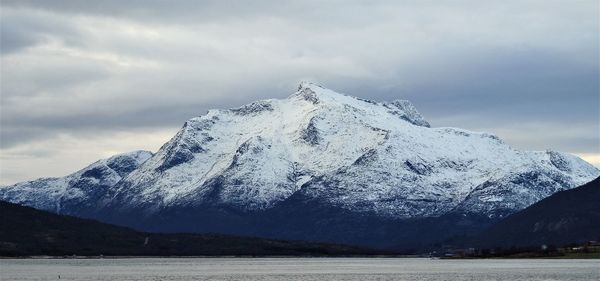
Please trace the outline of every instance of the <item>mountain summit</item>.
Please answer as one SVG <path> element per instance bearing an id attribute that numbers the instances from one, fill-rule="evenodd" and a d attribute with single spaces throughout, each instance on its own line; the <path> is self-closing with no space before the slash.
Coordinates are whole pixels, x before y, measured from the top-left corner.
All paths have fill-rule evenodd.
<path id="1" fill-rule="evenodd" d="M 205 115 L 188 120 L 176 135 L 143 163 L 136 165 L 116 183 L 102 188 L 96 195 L 80 199 L 89 209 L 70 208 L 55 191 L 54 182 L 32 182 L 0 188 L 0 198 L 52 211 L 95 218 L 148 230 L 171 231 L 213 231 L 304 239 L 307 233 L 322 233 L 308 238 L 319 240 L 336 240 L 331 234 L 351 226 L 345 224 L 324 226 L 320 219 L 335 216 L 368 217 L 389 221 L 435 218 L 452 215 L 484 217 L 493 220 L 516 212 L 558 191 L 569 189 L 592 180 L 600 174 L 596 168 L 573 155 L 552 151 L 521 151 L 514 149 L 494 135 L 453 128 L 432 128 L 412 104 L 405 100 L 377 102 L 340 94 L 312 83 L 301 83 L 297 91 L 285 99 L 269 99 L 226 110 L 211 110 Z M 58 194 L 80 194 L 76 190 L 84 188 L 69 184 L 67 188 L 60 188 Z M 36 196 L 33 200 L 23 194 L 35 185 Z M 69 181 L 86 178 L 85 172 L 69 176 Z M 286 222 L 263 225 L 265 221 L 278 222 L 282 219 Z M 303 217 L 315 209 L 314 217 Z"/>

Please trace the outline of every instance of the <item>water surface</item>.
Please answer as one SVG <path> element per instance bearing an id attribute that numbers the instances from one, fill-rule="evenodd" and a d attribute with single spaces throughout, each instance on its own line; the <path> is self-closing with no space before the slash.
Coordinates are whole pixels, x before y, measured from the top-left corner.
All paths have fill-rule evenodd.
<path id="1" fill-rule="evenodd" d="M 383 258 L 129 258 L 127 259 L 8 259 L 0 260 L 0 272 L 1 280 L 58 280 L 60 275 L 60 280 L 424 280 L 584 280 L 600 280 L 600 260 L 560 260 L 538 259 L 506 260 L 446 260 Z"/>

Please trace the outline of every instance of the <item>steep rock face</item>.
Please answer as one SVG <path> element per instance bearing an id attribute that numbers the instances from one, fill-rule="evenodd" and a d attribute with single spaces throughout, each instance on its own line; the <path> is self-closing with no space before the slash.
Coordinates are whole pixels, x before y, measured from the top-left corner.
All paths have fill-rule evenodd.
<path id="1" fill-rule="evenodd" d="M 97 161 L 83 169 L 67 176 L 58 178 L 44 178 L 32 181 L 24 182 L 0 188 L 0 198 L 7 201 L 57 213 L 80 215 L 97 209 L 101 206 L 101 202 L 115 185 L 124 177 L 136 169 L 145 161 L 151 157 L 153 153 L 146 151 L 135 151 L 117 155 Z"/>

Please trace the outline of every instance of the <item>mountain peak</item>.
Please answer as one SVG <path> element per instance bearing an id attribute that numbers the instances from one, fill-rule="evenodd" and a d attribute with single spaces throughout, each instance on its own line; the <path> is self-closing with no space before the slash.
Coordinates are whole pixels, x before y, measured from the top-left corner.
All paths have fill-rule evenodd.
<path id="1" fill-rule="evenodd" d="M 399 115 L 403 119 L 415 125 L 426 127 L 430 127 L 430 125 L 418 111 L 410 101 L 406 100 L 395 100 L 389 103 L 385 103 L 384 106 L 392 109 L 392 113 Z"/>
<path id="2" fill-rule="evenodd" d="M 333 91 L 322 86 L 311 82 L 302 81 L 299 85 L 297 92 L 290 96 L 290 98 L 299 98 L 310 102 L 316 105 L 324 101 L 349 105 L 355 108 L 359 108 L 362 110 L 371 110 L 374 108 L 382 109 L 390 114 L 395 115 L 408 122 L 421 127 L 430 127 L 430 125 L 418 111 L 410 101 L 398 99 L 391 102 L 379 102 L 362 98 L 347 95 Z"/>
<path id="3" fill-rule="evenodd" d="M 300 90 L 307 88 L 312 88 L 316 87 L 318 88 L 325 89 L 324 87 L 315 83 L 307 81 L 301 81 L 298 86 L 298 91 L 302 91 Z"/>
<path id="4" fill-rule="evenodd" d="M 344 96 L 344 95 L 328 89 L 322 86 L 312 82 L 301 81 L 296 92 L 289 97 L 292 98 L 299 98 L 305 100 L 314 104 L 319 104 L 323 98 L 330 100 L 337 100 L 334 96 Z"/>

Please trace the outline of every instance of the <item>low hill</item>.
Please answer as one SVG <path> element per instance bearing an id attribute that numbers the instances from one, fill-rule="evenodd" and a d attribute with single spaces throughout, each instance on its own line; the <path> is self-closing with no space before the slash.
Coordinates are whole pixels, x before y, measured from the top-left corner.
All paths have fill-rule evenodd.
<path id="1" fill-rule="evenodd" d="M 499 247 L 515 247 L 544 245 L 563 245 L 571 243 L 580 243 L 594 240 L 600 242 L 600 177 L 584 185 L 570 190 L 562 191 L 540 201 L 525 209 L 506 218 L 483 232 L 470 242 L 471 245 L 490 248 Z"/>
<path id="2" fill-rule="evenodd" d="M 297 241 L 287 241 L 212 234 L 165 234 L 140 232 L 127 228 L 101 223 L 96 221 L 55 214 L 6 202 L 0 200 L 0 256 L 23 256 L 40 255 L 61 256 L 68 255 L 91 256 L 103 255 L 110 256 L 212 256 L 233 255 L 256 256 L 282 255 L 287 256 L 335 256 L 384 254 L 384 252 L 349 246 Z"/>

